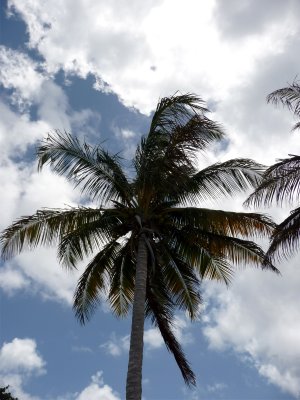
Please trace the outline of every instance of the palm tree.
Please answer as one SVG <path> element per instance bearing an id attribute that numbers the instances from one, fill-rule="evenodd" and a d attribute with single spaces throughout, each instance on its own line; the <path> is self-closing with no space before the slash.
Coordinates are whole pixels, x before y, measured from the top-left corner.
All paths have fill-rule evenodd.
<path id="1" fill-rule="evenodd" d="M 288 158 L 280 159 L 266 170 L 263 176 L 263 180 L 245 202 L 247 206 L 251 205 L 258 206 L 260 205 L 269 206 L 274 202 L 278 205 L 282 206 L 284 202 L 291 204 L 295 201 L 299 204 L 300 184 L 300 156 L 290 154 Z M 300 206 L 291 211 L 290 215 L 275 228 L 271 237 L 271 243 L 266 255 L 270 259 L 276 259 L 280 260 L 292 256 L 299 246 L 300 234 Z M 282 88 L 270 93 L 267 97 L 267 101 L 277 105 L 281 104 L 289 109 L 296 117 L 300 118 L 300 86 L 296 81 L 287 87 Z M 294 125 L 293 130 L 300 128 L 300 121 Z"/>
<path id="2" fill-rule="evenodd" d="M 221 163 L 217 163 L 199 171 L 196 166 L 198 152 L 203 151 L 212 143 L 222 140 L 224 134 L 220 126 L 206 117 L 206 110 L 201 99 L 192 94 L 176 95 L 160 100 L 154 113 L 148 135 L 142 138 L 133 160 L 134 174 L 126 174 L 122 168 L 121 156 L 109 154 L 101 145 L 93 147 L 66 133 L 57 132 L 48 136 L 41 144 L 37 151 L 40 169 L 46 164 L 50 164 L 54 172 L 70 180 L 95 202 L 95 208 L 81 206 L 77 208 L 38 210 L 34 215 L 22 217 L 5 230 L 2 235 L 2 254 L 6 259 L 20 252 L 25 247 L 33 248 L 39 244 L 50 245 L 58 242 L 58 258 L 62 265 L 74 269 L 78 262 L 89 256 L 94 255 L 79 280 L 74 295 L 74 311 L 80 322 L 85 323 L 91 316 L 105 292 L 112 310 L 118 316 L 126 316 L 132 305 L 132 323 L 126 393 L 127 400 L 141 399 L 141 390 L 144 320 L 147 316 L 159 329 L 169 351 L 173 354 L 187 385 L 195 385 L 195 377 L 172 330 L 173 317 L 177 308 L 186 311 L 192 320 L 197 317 L 201 300 L 199 289 L 202 278 L 217 279 L 228 284 L 235 266 L 245 263 L 260 267 L 265 255 L 262 249 L 248 238 L 269 236 L 274 227 L 273 222 L 263 214 L 230 212 L 195 207 L 201 200 L 218 198 L 222 195 L 230 195 L 258 184 L 263 170 L 262 166 L 248 159 L 236 159 Z M 277 272 L 272 263 L 265 263 L 263 267 Z"/>

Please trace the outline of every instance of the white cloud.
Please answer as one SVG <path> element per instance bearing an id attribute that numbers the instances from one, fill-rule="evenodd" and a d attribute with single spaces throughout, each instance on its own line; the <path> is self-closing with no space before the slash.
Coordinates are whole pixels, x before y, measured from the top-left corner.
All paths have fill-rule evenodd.
<path id="1" fill-rule="evenodd" d="M 174 328 L 174 332 L 176 337 L 181 344 L 186 345 L 193 343 L 194 340 L 192 335 L 189 331 L 190 326 L 191 328 L 191 322 L 186 318 L 176 315 L 178 316 L 175 316 Z"/>
<path id="2" fill-rule="evenodd" d="M 239 271 L 231 287 L 227 290 L 211 283 L 206 284 L 205 297 L 214 304 L 207 315 L 204 333 L 208 340 L 211 347 L 217 350 L 222 350 L 226 348 L 231 348 L 242 355 L 247 355 L 260 374 L 265 377 L 272 383 L 296 397 L 300 395 L 300 369 L 299 365 L 300 353 L 300 338 L 299 334 L 300 328 L 299 293 L 300 277 L 298 273 L 298 263 L 295 259 L 289 263 L 283 264 L 281 268 L 282 276 L 278 276 L 269 272 L 250 269 Z"/>
<path id="3" fill-rule="evenodd" d="M 39 375 L 45 373 L 45 362 L 38 352 L 36 342 L 35 340 L 28 338 L 22 339 L 18 338 L 14 338 L 11 342 L 5 343 L 2 346 L 0 350 L 0 368 L 1 374 L 0 381 L 0 385 L 9 385 L 13 395 L 23 400 L 38 400 L 38 398 L 26 393 L 23 388 L 24 384 L 30 377 Z"/>
<path id="4" fill-rule="evenodd" d="M 42 120 L 36 121 L 31 121 L 28 113 L 18 114 L 12 111 L 7 105 L 0 101 L 0 110 L 1 114 L 0 129 L 0 143 L 1 147 L 0 156 L 0 163 L 6 162 L 8 156 L 20 157 L 27 149 L 29 145 L 33 144 L 38 140 L 43 138 L 51 129 L 49 124 Z"/>
<path id="5" fill-rule="evenodd" d="M 33 88 L 31 92 L 21 85 L 23 80 L 14 80 L 14 76 L 22 75 L 22 66 L 13 62 L 15 58 L 23 60 L 20 54 L 9 50 L 6 54 L 6 62 L 12 61 L 12 67 L 5 69 L 2 75 L 2 79 L 6 87 L 15 88 L 22 98 L 36 102 L 38 106 L 38 113 L 41 119 L 37 121 L 32 121 L 29 114 L 24 110 L 21 115 L 0 101 L 0 110 L 2 117 L 0 123 L 0 181 L 2 190 L 1 197 L 1 213 L 0 230 L 5 228 L 19 217 L 29 215 L 44 207 L 53 208 L 65 208 L 71 205 L 77 205 L 80 201 L 80 193 L 75 191 L 72 185 L 63 178 L 52 173 L 47 166 L 41 173 L 37 172 L 36 162 L 25 162 L 21 160 L 29 146 L 35 144 L 37 140 L 42 139 L 50 129 L 52 123 L 61 121 L 65 121 L 65 125 L 81 127 L 88 121 L 99 122 L 99 116 L 89 110 L 74 112 L 70 111 L 67 100 L 62 90 L 51 81 L 40 79 L 35 86 L 33 78 Z M 26 253 L 22 254 L 1 268 L 1 287 L 5 292 L 12 294 L 18 290 L 25 290 L 31 284 L 31 292 L 39 293 L 44 297 L 70 303 L 72 302 L 73 292 L 78 274 L 71 275 L 62 270 L 58 264 L 54 250 L 40 249 L 32 253 Z M 27 81 L 28 85 L 32 75 L 28 73 Z M 27 63 L 30 70 L 29 60 L 25 58 Z M 48 272 L 47 278 L 44 271 Z"/>
<path id="6" fill-rule="evenodd" d="M 4 88 L 13 90 L 9 100 L 14 104 L 18 106 L 21 113 L 21 120 L 19 124 L 14 124 L 14 131 L 12 132 L 16 137 L 15 131 L 18 130 L 18 139 L 27 144 L 31 144 L 30 138 L 35 139 L 44 137 L 51 130 L 57 129 L 71 131 L 72 128 L 79 131 L 79 135 L 84 128 L 84 135 L 99 133 L 99 127 L 100 117 L 99 113 L 86 109 L 78 111 L 73 111 L 69 105 L 68 99 L 61 87 L 56 84 L 44 70 L 42 64 L 37 62 L 30 58 L 24 53 L 1 46 L 0 47 L 0 82 Z M 30 118 L 28 111 L 31 105 L 37 106 L 37 113 L 38 121 L 34 123 Z M 5 129 L 7 124 L 13 120 L 13 113 L 9 109 L 9 115 L 5 116 L 3 124 Z M 39 136 L 28 135 L 35 123 L 39 129 Z M 30 122 L 30 129 L 22 129 L 21 123 L 29 125 Z M 16 146 L 15 140 L 13 145 Z"/>
<path id="7" fill-rule="evenodd" d="M 120 356 L 124 354 L 128 354 L 129 347 L 130 341 L 130 336 L 126 335 L 120 338 L 116 336 L 114 332 L 110 335 L 110 339 L 106 342 L 100 345 L 100 348 L 103 348 L 106 352 L 107 353 L 115 357 L 116 357 Z"/>
<path id="8" fill-rule="evenodd" d="M 65 1 L 59 9 L 50 2 L 42 5 L 36 0 L 30 0 L 25 3 L 19 0 L 9 0 L 10 11 L 19 13 L 27 24 L 29 35 L 29 45 L 37 49 L 46 61 L 45 67 L 52 73 L 62 68 L 66 73 L 75 74 L 85 78 L 90 72 L 101 82 L 106 81 L 113 91 L 119 95 L 126 105 L 134 106 L 145 112 L 150 112 L 159 96 L 171 94 L 178 89 L 200 93 L 205 97 L 212 96 L 219 98 L 227 93 L 232 96 L 232 87 L 248 80 L 249 76 L 266 56 L 283 52 L 287 41 L 297 30 L 297 20 L 291 12 L 282 19 L 281 13 L 277 15 L 278 24 L 269 23 L 259 35 L 245 36 L 236 41 L 224 41 L 224 37 L 218 31 L 214 14 L 215 1 L 211 0 L 204 3 L 194 0 L 189 2 L 189 7 L 185 7 L 181 2 L 172 0 L 139 2 L 135 0 L 128 9 L 117 2 L 79 1 L 73 8 L 70 0 Z M 84 29 L 82 25 L 82 17 L 89 29 Z M 189 21 L 188 25 L 182 22 Z"/>
<path id="9" fill-rule="evenodd" d="M 8 264 L 6 266 L 0 269 L 0 286 L 4 292 L 8 294 L 12 294 L 17 290 L 23 289 L 27 287 L 30 283 L 30 281 L 26 278 L 22 272 L 16 269 L 11 268 Z"/>
<path id="10" fill-rule="evenodd" d="M 7 161 L 0 173 L 1 182 L 4 189 L 1 196 L 1 200 L 3 215 L 0 225 L 1 230 L 5 228 L 15 220 L 25 215 L 29 215 L 46 206 L 54 208 L 77 204 L 78 198 L 71 185 L 62 178 L 53 174 L 46 168 L 42 173 L 38 174 L 35 165 L 23 165 L 22 167 L 9 161 Z M 41 247 L 31 252 L 25 252 L 6 263 L 5 267 L 1 268 L 0 273 L 2 278 L 1 285 L 2 289 L 11 294 L 18 290 L 26 289 L 30 286 L 31 293 L 35 292 L 40 294 L 44 297 L 55 299 L 71 304 L 76 281 L 80 272 L 73 273 L 75 274 L 68 273 L 59 266 L 54 249 L 49 249 Z"/>
<path id="11" fill-rule="evenodd" d="M 76 284 L 77 281 L 81 272 L 80 268 L 74 271 L 67 271 L 60 266 L 57 260 L 55 249 L 39 248 L 29 252 L 25 252 L 15 258 L 11 263 L 13 269 L 19 269 L 26 279 L 30 281 L 30 290 L 31 294 L 37 293 L 43 298 L 58 301 L 70 305 L 73 303 L 73 295 Z"/>
<path id="12" fill-rule="evenodd" d="M 28 377 L 25 377 L 19 374 L 7 374 L 0 377 L 0 385 L 2 385 L 9 386 L 9 390 L 11 394 L 21 400 L 41 400 L 40 398 L 32 395 L 24 391 L 24 384 L 27 380 Z"/>
<path id="13" fill-rule="evenodd" d="M 163 346 L 164 342 L 162 337 L 158 329 L 156 328 L 151 328 L 144 331 L 144 343 L 147 347 L 145 348 L 149 349 L 147 350 L 160 348 Z"/>
<path id="14" fill-rule="evenodd" d="M 1 374 L 0 381 L 0 386 L 9 385 L 12 394 L 23 400 L 39 400 L 39 397 L 34 396 L 24 391 L 24 385 L 28 379 L 46 372 L 45 367 L 45 362 L 38 352 L 35 340 L 27 338 L 23 339 L 15 338 L 10 342 L 4 343 L 0 349 L 0 370 Z M 101 370 L 91 377 L 91 383 L 79 393 L 70 393 L 57 397 L 57 400 L 99 400 L 120 400 L 119 395 L 108 385 L 104 383 Z"/>
<path id="15" fill-rule="evenodd" d="M 120 400 L 120 398 L 118 394 L 109 386 L 103 382 L 102 376 L 102 372 L 98 372 L 93 376 L 92 377 L 92 381 L 90 385 L 88 386 L 73 399 L 76 400 L 100 400 L 98 399 L 105 400 Z"/>
<path id="16" fill-rule="evenodd" d="M 38 72 L 38 64 L 28 57 L 26 54 L 0 46 L 0 63 L 1 67 L 0 72 L 0 81 L 5 88 L 10 89 L 16 89 L 16 90 L 12 97 L 13 102 L 17 105 L 23 108 L 30 104 L 40 90 L 45 78 L 45 76 Z"/>
<path id="17" fill-rule="evenodd" d="M 132 138 L 136 136 L 136 133 L 130 130 L 126 129 L 122 129 L 121 132 L 121 134 L 125 140 L 126 139 Z"/>
<path id="18" fill-rule="evenodd" d="M 0 350 L 0 370 L 4 373 L 21 370 L 27 372 L 31 372 L 40 373 L 44 371 L 45 363 L 41 357 L 37 352 L 36 346 L 37 348 L 36 342 L 32 339 L 27 338 L 23 339 L 15 338 L 10 342 L 4 343 Z"/>

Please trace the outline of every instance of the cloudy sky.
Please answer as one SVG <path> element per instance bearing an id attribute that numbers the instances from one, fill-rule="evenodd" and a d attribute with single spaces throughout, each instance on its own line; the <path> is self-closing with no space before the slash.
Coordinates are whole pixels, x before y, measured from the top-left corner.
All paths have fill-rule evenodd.
<path id="1" fill-rule="evenodd" d="M 147 132 L 152 112 L 159 98 L 179 92 L 194 92 L 206 101 L 212 112 L 211 117 L 222 123 L 228 135 L 226 145 L 199 158 L 200 165 L 237 157 L 250 157 L 269 165 L 278 158 L 300 153 L 299 133 L 289 132 L 295 120 L 287 111 L 265 103 L 267 94 L 292 82 L 300 72 L 300 4 L 298 0 L 207 0 L 202 2 L 195 0 L 134 0 L 128 1 L 118 0 L 1 0 L 0 41 L 0 189 L 0 230 L 22 215 L 32 214 L 41 207 L 61 207 L 83 203 L 81 197 L 65 180 L 46 169 L 38 175 L 34 155 L 36 143 L 55 129 L 66 130 L 92 143 L 103 142 L 106 147 L 130 159 L 141 136 Z M 203 283 L 204 304 L 200 320 L 192 324 L 180 313 L 176 318 L 177 333 L 197 376 L 198 385 L 195 390 L 187 390 L 173 359 L 167 352 L 156 330 L 146 324 L 143 392 L 144 400 L 281 399 L 300 399 L 300 315 L 299 300 L 300 272 L 296 257 L 279 266 L 282 276 L 241 267 L 229 289 L 210 282 Z M 104 303 L 89 324 L 82 328 L 75 319 L 72 310 L 72 295 L 78 274 L 71 274 L 59 268 L 54 249 L 42 248 L 32 253 L 25 253 L 0 266 L 1 309 L 0 364 L 0 385 L 9 384 L 20 400 L 119 400 L 124 398 L 130 319 L 115 320 Z M 221 200 L 213 207 L 241 210 L 246 195 L 232 200 Z M 273 209 L 263 210 L 280 221 L 289 210 Z"/>

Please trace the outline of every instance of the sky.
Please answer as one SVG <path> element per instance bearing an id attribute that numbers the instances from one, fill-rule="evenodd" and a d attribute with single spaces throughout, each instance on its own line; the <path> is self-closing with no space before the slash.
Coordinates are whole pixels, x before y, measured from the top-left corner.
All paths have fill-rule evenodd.
<path id="1" fill-rule="evenodd" d="M 49 168 L 37 173 L 35 150 L 37 143 L 56 129 L 65 130 L 92 144 L 101 143 L 112 152 L 119 152 L 130 161 L 141 136 L 147 133 L 153 111 L 160 97 L 173 95 L 176 91 L 197 93 L 207 104 L 211 111 L 210 117 L 222 124 L 227 134 L 224 146 L 212 148 L 204 157 L 199 155 L 199 167 L 237 157 L 252 158 L 268 166 L 289 154 L 300 154 L 299 132 L 290 132 L 295 120 L 289 112 L 266 103 L 266 95 L 293 82 L 300 72 L 300 4 L 298 0 L 207 0 L 202 2 L 195 0 L 126 0 L 0 0 L 0 44 L 0 231 L 21 216 L 30 215 L 40 208 L 85 204 L 79 193 L 63 178 L 53 174 Z M 279 265 L 281 276 L 240 265 L 230 288 L 211 282 L 203 282 L 202 291 L 204 302 L 199 320 L 191 324 L 183 313 L 176 316 L 176 333 L 197 376 L 197 388 L 186 388 L 174 360 L 164 347 L 158 332 L 146 322 L 144 339 L 143 400 L 275 400 L 300 399 L 300 323 L 299 292 L 300 282 L 299 255 Z M 104 301 L 90 322 L 82 328 L 76 320 L 72 308 L 73 291 L 83 266 L 75 273 L 66 272 L 57 263 L 55 248 L 40 248 L 32 252 L 25 252 L 0 266 L 0 385 L 10 385 L 12 392 L 22 400 L 124 400 L 130 326 L 130 318 L 118 320 L 110 314 Z M 247 193 L 231 199 L 223 199 L 205 206 L 242 211 Z M 293 208 L 287 204 L 282 208 L 259 209 L 279 221 Z"/>

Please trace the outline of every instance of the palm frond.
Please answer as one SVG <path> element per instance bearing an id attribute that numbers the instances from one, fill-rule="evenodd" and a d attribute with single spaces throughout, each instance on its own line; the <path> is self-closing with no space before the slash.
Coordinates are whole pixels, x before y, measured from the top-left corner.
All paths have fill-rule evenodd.
<path id="1" fill-rule="evenodd" d="M 73 306 L 76 316 L 81 324 L 85 324 L 86 321 L 90 319 L 101 299 L 101 294 L 103 294 L 107 288 L 107 283 L 105 277 L 105 275 L 109 276 L 111 270 L 118 252 L 122 248 L 121 244 L 116 241 L 112 241 L 105 246 L 92 260 L 88 265 L 79 280 L 74 295 L 74 301 Z"/>
<path id="2" fill-rule="evenodd" d="M 100 146 L 91 147 L 86 143 L 81 144 L 78 139 L 70 134 L 56 131 L 55 134 L 49 135 L 41 144 L 37 149 L 37 153 L 39 160 L 38 166 L 40 170 L 46 164 L 50 164 L 51 167 L 57 174 L 66 176 L 67 179 L 75 183 L 75 186 L 80 186 L 82 191 L 92 197 L 92 199 L 97 199 L 104 203 L 112 199 L 120 200 L 125 203 L 130 204 L 131 200 L 131 187 L 120 165 L 120 157 L 117 155 L 111 155 Z"/>
<path id="3" fill-rule="evenodd" d="M 266 259 L 277 259 L 279 260 L 286 259 L 293 255 L 295 251 L 299 248 L 300 238 L 300 206 L 290 213 L 290 215 L 281 223 L 277 226 L 271 238 L 271 243 L 269 248 L 266 254 Z"/>
<path id="4" fill-rule="evenodd" d="M 247 206 L 253 205 L 257 207 L 260 205 L 269 206 L 274 200 L 278 205 L 282 205 L 284 201 L 292 203 L 294 199 L 298 199 L 300 194 L 300 178 L 299 174 L 300 168 L 300 156 L 294 155 L 290 155 L 290 158 L 282 159 L 267 169 L 260 184 L 252 194 L 248 198 L 244 204 Z"/>
<path id="5" fill-rule="evenodd" d="M 254 242 L 226 236 L 209 235 L 209 243 L 208 250 L 211 254 L 216 256 L 221 255 L 223 259 L 232 263 L 233 265 L 238 266 L 250 265 L 264 269 L 269 269 L 274 272 L 279 273 L 278 269 L 274 266 L 270 260 L 268 261 L 265 253 L 260 246 L 255 243 Z"/>
<path id="6" fill-rule="evenodd" d="M 225 162 L 214 164 L 200 171 L 194 175 L 190 182 L 190 193 L 193 193 L 199 200 L 217 199 L 221 196 L 232 196 L 238 192 L 242 192 L 250 188 L 256 187 L 262 181 L 262 175 L 265 170 L 264 166 L 249 159 L 233 159 Z M 190 195 L 188 191 L 187 196 Z"/>
<path id="7" fill-rule="evenodd" d="M 100 209 L 87 208 L 81 207 L 75 208 L 71 208 L 63 210 L 57 209 L 47 209 L 39 210 L 31 216 L 26 216 L 22 217 L 6 229 L 1 233 L 2 251 L 2 258 L 8 259 L 22 251 L 25 246 L 31 249 L 40 244 L 45 245 L 51 245 L 64 235 L 69 233 L 81 226 L 92 223 L 98 219 L 101 211 Z"/>
<path id="8" fill-rule="evenodd" d="M 149 131 L 150 135 L 156 132 L 161 131 L 170 133 L 178 126 L 184 125 L 190 120 L 192 116 L 199 113 L 204 114 L 208 111 L 202 99 L 194 94 L 189 93 L 181 95 L 181 94 L 176 93 L 172 96 L 163 98 L 158 102 L 156 110 L 154 113 Z"/>
<path id="9" fill-rule="evenodd" d="M 296 79 L 293 83 L 288 85 L 289 86 L 274 91 L 267 96 L 267 102 L 275 104 L 277 106 L 280 104 L 286 107 L 291 111 L 298 117 L 300 114 L 300 86 Z"/>
<path id="10" fill-rule="evenodd" d="M 238 236 L 247 238 L 252 237 L 269 237 L 276 225 L 268 216 L 258 213 L 247 213 L 217 210 L 203 208 L 187 207 L 185 208 L 173 208 L 164 210 L 164 212 L 172 222 L 172 225 L 179 229 L 186 229 L 195 228 L 205 232 L 233 236 L 231 237 Z"/>
<path id="11" fill-rule="evenodd" d="M 182 257 L 199 272 L 201 276 L 205 275 L 204 270 L 208 268 L 210 278 L 214 275 L 226 283 L 229 282 L 233 271 L 230 262 L 234 265 L 247 264 L 258 266 L 278 272 L 272 263 L 265 260 L 265 254 L 261 248 L 253 242 L 215 233 L 189 227 L 180 230 L 174 229 L 171 242 L 172 246 L 178 253 Z M 217 267 L 215 272 L 210 268 Z M 221 269 L 223 264 L 224 270 Z"/>
<path id="12" fill-rule="evenodd" d="M 114 261 L 114 264 L 111 270 L 110 279 L 110 289 L 108 297 L 112 311 L 119 317 L 126 316 L 133 302 L 134 294 L 135 261 L 135 257 L 133 257 L 130 240 L 128 241 L 119 252 L 118 255 Z"/>
<path id="13" fill-rule="evenodd" d="M 234 271 L 233 267 L 226 258 L 223 257 L 223 256 L 211 254 L 207 249 L 202 249 L 199 255 L 199 263 L 197 266 L 199 274 L 202 279 L 206 279 L 218 281 L 225 284 L 227 287 L 231 283 L 234 275 Z"/>
<path id="14" fill-rule="evenodd" d="M 160 244 L 156 244 L 156 258 L 158 262 L 158 266 L 161 272 L 160 280 L 169 288 L 173 300 L 178 307 L 188 312 L 190 318 L 192 319 L 196 318 L 201 300 L 199 289 L 200 283 L 194 271 L 193 267 L 186 262 L 178 254 L 178 253 L 165 242 L 161 240 Z"/>
<path id="15" fill-rule="evenodd" d="M 162 99 L 154 115 L 148 136 L 146 138 L 142 138 L 141 143 L 137 150 L 134 162 L 137 173 L 136 186 L 143 192 L 151 190 L 149 197 L 157 196 L 161 199 L 166 193 L 169 197 L 179 189 L 183 187 L 187 190 L 186 186 L 187 178 L 196 172 L 193 165 L 196 151 L 205 149 L 210 142 L 220 139 L 225 135 L 219 125 L 207 118 L 203 113 L 207 111 L 201 104 L 201 99 L 193 95 L 189 95 L 178 96 Z"/>
<path id="16" fill-rule="evenodd" d="M 166 294 L 162 295 L 163 290 L 159 289 L 159 295 L 157 298 L 157 291 L 155 291 L 153 287 L 148 284 L 147 291 L 147 300 L 148 306 L 147 315 L 152 315 L 152 321 L 159 329 L 167 348 L 173 355 L 184 379 L 185 383 L 189 386 L 195 386 L 196 384 L 195 376 L 189 364 L 181 347 L 172 330 L 173 315 L 172 306 L 168 300 L 166 303 L 167 296 Z"/>
<path id="17" fill-rule="evenodd" d="M 58 250 L 58 257 L 60 262 L 67 267 L 75 267 L 78 261 L 80 261 L 91 254 L 95 251 L 101 248 L 102 245 L 108 242 L 113 238 L 115 239 L 124 236 L 128 231 L 128 226 L 124 225 L 122 219 L 122 214 L 114 209 L 107 209 L 98 214 L 98 218 L 94 221 L 89 221 L 86 223 L 82 223 L 70 232 L 63 235 L 59 243 Z"/>

